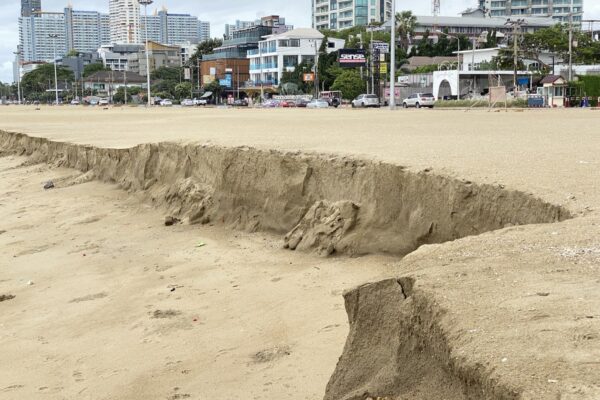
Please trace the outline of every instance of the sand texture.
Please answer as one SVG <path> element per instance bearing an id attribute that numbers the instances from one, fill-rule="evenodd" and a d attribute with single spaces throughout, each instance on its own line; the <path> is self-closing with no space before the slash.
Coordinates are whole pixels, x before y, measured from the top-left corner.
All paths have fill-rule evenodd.
<path id="1" fill-rule="evenodd" d="M 340 399 L 596 399 L 600 398 L 600 153 L 599 114 L 583 110 L 492 113 L 481 111 L 236 110 L 29 108 L 0 109 L 0 222 L 0 296 L 0 337 L 12 367 L 0 372 L 0 398 L 70 398 L 109 399 L 247 398 Z"/>

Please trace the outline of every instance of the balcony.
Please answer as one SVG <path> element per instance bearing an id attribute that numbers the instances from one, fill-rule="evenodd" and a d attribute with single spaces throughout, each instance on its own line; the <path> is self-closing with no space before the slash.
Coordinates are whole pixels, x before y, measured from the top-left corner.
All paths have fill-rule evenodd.
<path id="1" fill-rule="evenodd" d="M 263 86 L 265 87 L 269 87 L 276 86 L 279 84 L 277 79 L 267 79 L 262 81 L 260 80 L 251 80 L 243 83 L 241 87 L 244 88 L 255 88 Z"/>

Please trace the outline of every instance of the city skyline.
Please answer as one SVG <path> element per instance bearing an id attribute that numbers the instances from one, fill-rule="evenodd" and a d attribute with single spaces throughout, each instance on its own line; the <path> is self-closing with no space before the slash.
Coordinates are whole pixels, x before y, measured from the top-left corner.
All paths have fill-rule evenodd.
<path id="1" fill-rule="evenodd" d="M 311 0 L 299 0 L 292 3 L 280 0 L 249 1 L 241 4 L 234 0 L 224 0 L 216 4 L 211 0 L 166 0 L 155 2 L 149 9 L 149 13 L 161 9 L 164 5 L 170 13 L 188 13 L 211 23 L 213 38 L 222 36 L 225 24 L 233 22 L 238 19 L 243 20 L 252 20 L 262 15 L 273 14 L 279 14 L 286 17 L 288 23 L 298 27 L 311 27 Z M 12 82 L 14 54 L 18 43 L 18 18 L 21 12 L 20 2 L 3 3 L 0 7 L 0 35 L 4 38 L 0 43 L 0 82 Z M 71 0 L 74 9 L 79 10 L 108 12 L 108 0 Z M 442 3 L 442 15 L 455 15 L 465 8 L 477 5 L 475 0 L 449 0 Z M 416 6 L 411 0 L 397 0 L 397 11 L 410 9 L 416 14 L 428 16 L 431 12 L 431 5 L 427 0 Z M 62 11 L 69 1 L 65 0 L 42 0 L 42 11 Z M 584 4 L 585 10 L 584 18 L 600 18 L 600 4 L 592 4 L 588 1 Z"/>

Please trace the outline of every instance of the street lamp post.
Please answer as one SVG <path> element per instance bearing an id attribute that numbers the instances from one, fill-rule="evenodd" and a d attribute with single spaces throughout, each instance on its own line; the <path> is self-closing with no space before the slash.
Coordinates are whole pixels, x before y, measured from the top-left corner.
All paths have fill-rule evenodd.
<path id="1" fill-rule="evenodd" d="M 138 0 L 138 4 L 144 5 L 145 17 L 145 42 L 146 62 L 147 84 L 147 98 L 148 102 L 147 103 L 149 107 L 152 105 L 151 102 L 150 70 L 149 61 L 149 43 L 148 32 L 147 21 L 148 23 L 147 16 L 147 6 L 152 4 L 154 0 Z"/>
<path id="2" fill-rule="evenodd" d="M 442 31 L 438 30 L 435 32 L 457 40 L 457 50 L 458 48 L 457 57 L 457 100 L 460 100 L 460 71 L 461 67 L 460 58 L 460 37 L 458 36 L 451 35 Z"/>
<path id="3" fill-rule="evenodd" d="M 55 91 L 55 105 L 59 104 L 58 94 L 57 75 L 57 65 L 56 44 L 56 39 L 58 38 L 58 34 L 49 34 L 48 36 L 53 39 L 54 59 L 54 71 Z"/>
<path id="4" fill-rule="evenodd" d="M 17 61 L 18 65 L 17 78 L 18 100 L 18 104 L 22 104 L 21 91 L 21 87 L 20 83 L 21 79 L 21 63 L 20 56 L 22 53 L 21 51 L 13 52 L 13 54 L 17 57 L 18 57 Z"/>
<path id="5" fill-rule="evenodd" d="M 573 0 L 571 0 L 570 6 L 569 19 L 569 45 L 568 49 L 569 53 L 569 81 L 570 83 L 573 79 Z"/>
<path id="6" fill-rule="evenodd" d="M 390 110 L 394 110 L 396 108 L 395 87 L 395 82 L 396 78 L 395 74 L 396 66 L 396 59 L 395 61 L 396 53 L 396 1 L 392 0 L 391 32 L 390 55 L 390 99 L 389 106 Z"/>

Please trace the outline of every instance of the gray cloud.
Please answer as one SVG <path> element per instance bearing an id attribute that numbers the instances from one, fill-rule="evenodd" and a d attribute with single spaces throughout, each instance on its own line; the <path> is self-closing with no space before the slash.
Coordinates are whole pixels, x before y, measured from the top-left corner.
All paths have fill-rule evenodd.
<path id="1" fill-rule="evenodd" d="M 311 24 L 310 0 L 156 0 L 150 9 L 160 8 L 164 6 L 171 12 L 181 12 L 197 15 L 200 19 L 210 21 L 213 36 L 220 36 L 223 32 L 223 25 L 237 20 L 251 20 L 261 15 L 268 14 L 276 14 L 286 17 L 287 22 L 299 27 L 307 27 Z M 12 62 L 14 58 L 12 52 L 16 50 L 18 39 L 18 24 L 17 19 L 20 12 L 20 1 L 16 0 L 0 1 L 0 69 L 0 81 L 12 81 Z M 429 14 L 431 10 L 430 0 L 397 0 L 397 10 L 411 9 L 418 14 Z M 476 0 L 442 0 L 442 15 L 455 15 L 463 9 L 475 4 Z M 73 5 L 74 9 L 108 11 L 108 0 L 70 0 Z M 45 11 L 58 11 L 64 8 L 69 0 L 41 0 Z M 600 2 L 587 0 L 585 5 L 587 18 L 600 18 Z"/>

